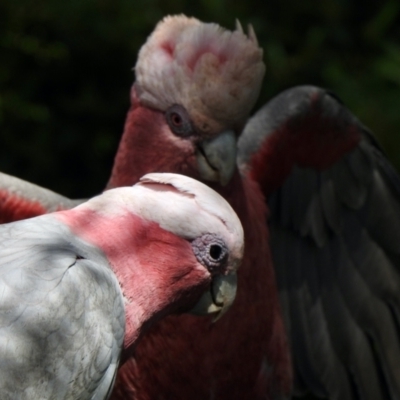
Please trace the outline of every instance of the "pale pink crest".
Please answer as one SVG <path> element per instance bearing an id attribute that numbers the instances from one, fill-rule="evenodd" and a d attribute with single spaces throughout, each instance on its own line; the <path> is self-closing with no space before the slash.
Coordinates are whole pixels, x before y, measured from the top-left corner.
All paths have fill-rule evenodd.
<path id="1" fill-rule="evenodd" d="M 234 31 L 227 30 L 214 23 L 204 23 L 196 19 L 181 16 L 168 16 L 161 21 L 140 51 L 136 67 L 136 80 L 140 101 L 144 104 L 163 111 L 175 104 L 180 104 L 186 108 L 197 127 L 205 131 L 213 132 L 230 127 L 245 120 L 258 97 L 265 69 L 262 59 L 263 52 L 259 47 L 253 29 L 249 27 L 249 36 L 245 35 L 241 27 Z"/>

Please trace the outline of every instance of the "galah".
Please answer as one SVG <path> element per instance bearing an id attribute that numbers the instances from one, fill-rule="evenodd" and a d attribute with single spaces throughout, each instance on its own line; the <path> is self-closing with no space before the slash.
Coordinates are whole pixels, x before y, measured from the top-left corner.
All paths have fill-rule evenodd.
<path id="1" fill-rule="evenodd" d="M 251 28 L 247 37 L 240 29 L 233 32 L 223 29 L 216 24 L 207 24 L 182 16 L 163 18 L 140 51 L 135 69 L 136 79 L 131 92 L 131 105 L 109 182 L 108 188 L 134 184 L 145 171 L 178 172 L 207 182 L 225 197 L 237 213 L 243 225 L 246 241 L 244 258 L 238 277 L 239 282 L 236 300 L 230 311 L 214 325 L 211 318 L 195 318 L 189 315 L 167 317 L 148 332 L 136 349 L 135 356 L 130 358 L 119 371 L 112 399 L 148 400 L 153 399 L 278 399 L 290 396 L 292 378 L 289 352 L 281 313 L 268 241 L 266 205 L 257 182 L 242 178 L 236 167 L 236 141 L 257 98 L 265 70 L 260 47 Z"/>
<path id="2" fill-rule="evenodd" d="M 135 358 L 128 360 L 118 375 L 113 399 L 132 398 L 142 400 L 160 397 L 179 399 L 278 399 L 308 392 L 330 399 L 400 399 L 400 282 L 398 273 L 400 232 L 399 179 L 368 131 L 328 92 L 313 87 L 297 88 L 288 91 L 261 110 L 247 125 L 239 143 L 239 172 L 236 166 L 236 140 L 257 97 L 264 71 L 261 52 L 251 28 L 247 37 L 238 23 L 237 31 L 229 32 L 214 24 L 204 24 L 194 18 L 166 17 L 156 28 L 140 51 L 135 69 L 136 81 L 132 87 L 130 108 L 108 187 L 132 184 L 144 173 L 157 170 L 184 173 L 207 182 L 227 199 L 238 214 L 245 230 L 246 246 L 237 299 L 229 314 L 214 329 L 208 320 L 195 321 L 189 316 L 165 319 L 139 344 Z M 162 340 L 178 327 L 179 335 L 168 341 Z M 281 319 L 283 314 L 290 345 L 290 353 Z M 156 367 L 160 353 L 165 361 L 162 370 Z M 191 355 L 180 362 L 175 362 L 183 353 Z M 212 329 L 212 336 L 202 334 Z"/>
<path id="3" fill-rule="evenodd" d="M 0 399 L 107 399 L 110 395 L 119 363 L 132 355 L 132 350 L 141 336 L 155 323 L 167 314 L 190 311 L 199 314 L 223 314 L 232 303 L 236 289 L 236 271 L 242 258 L 244 241 L 242 228 L 239 219 L 227 202 L 207 186 L 190 178 L 174 174 L 148 174 L 134 186 L 110 190 L 70 210 L 53 213 L 0 226 Z"/>
<path id="4" fill-rule="evenodd" d="M 400 235 L 396 218 L 399 214 L 399 179 L 370 133 L 330 92 L 312 86 L 291 89 L 270 102 L 246 125 L 247 118 L 258 95 L 265 67 L 253 30 L 246 36 L 239 25 L 233 33 L 213 24 L 205 24 L 193 18 L 165 17 L 140 51 L 136 69 L 136 79 L 131 92 L 131 105 L 109 183 L 108 188 L 134 184 L 143 174 L 154 171 L 178 172 L 203 180 L 225 197 L 239 215 L 245 232 L 246 242 L 243 264 L 238 275 L 239 286 L 236 300 L 230 311 L 215 325 L 210 318 L 196 319 L 191 316 L 167 317 L 148 332 L 118 374 L 112 399 L 279 399 L 308 392 L 331 400 L 400 399 L 400 359 L 397 348 L 400 342 L 398 331 L 399 277 L 397 272 Z M 235 145 L 245 125 L 238 151 Z"/>

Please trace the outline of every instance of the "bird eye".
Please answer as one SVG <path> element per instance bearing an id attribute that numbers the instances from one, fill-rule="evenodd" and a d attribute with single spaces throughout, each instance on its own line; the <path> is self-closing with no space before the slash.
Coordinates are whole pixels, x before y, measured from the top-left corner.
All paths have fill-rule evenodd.
<path id="1" fill-rule="evenodd" d="M 181 126 L 183 122 L 181 116 L 177 113 L 171 113 L 170 117 L 172 124 L 176 126 L 177 127 L 181 127 Z"/>
<path id="2" fill-rule="evenodd" d="M 227 263 L 228 259 L 228 249 L 224 241 L 218 236 L 214 234 L 206 234 L 192 241 L 192 247 L 195 255 L 199 262 L 205 266 L 211 273 L 217 272 L 225 267 Z"/>
<path id="3" fill-rule="evenodd" d="M 187 137 L 193 134 L 194 132 L 190 117 L 185 108 L 179 105 L 173 105 L 165 112 L 166 120 L 171 130 L 175 135 L 183 137 Z"/>
<path id="4" fill-rule="evenodd" d="M 219 259 L 222 253 L 222 248 L 218 245 L 214 244 L 212 245 L 211 245 L 209 249 L 209 253 L 212 259 L 216 260 L 220 260 Z"/>

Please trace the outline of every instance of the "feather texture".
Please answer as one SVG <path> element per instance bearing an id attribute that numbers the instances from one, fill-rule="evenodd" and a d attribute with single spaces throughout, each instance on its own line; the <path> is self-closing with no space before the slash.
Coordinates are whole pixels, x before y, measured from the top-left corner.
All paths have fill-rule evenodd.
<path id="1" fill-rule="evenodd" d="M 67 227 L 51 216 L 42 216 L 39 221 L 33 219 L 0 226 L 1 245 L 0 250 L 0 334 L 1 368 L 0 391 L 2 399 L 62 398 L 106 398 L 119 362 L 119 356 L 124 334 L 125 321 L 123 300 L 118 283 L 104 255 L 100 250 L 77 238 Z"/>
<path id="2" fill-rule="evenodd" d="M 205 313 L 218 311 L 222 312 L 231 305 L 235 296 L 234 277 L 241 261 L 243 250 L 243 233 L 240 222 L 231 207 L 219 196 L 206 186 L 189 178 L 170 174 L 147 175 L 137 186 L 110 190 L 73 209 L 0 226 L 0 398 L 5 399 L 55 398 L 60 399 L 106 399 L 110 396 L 122 353 L 124 357 L 129 357 L 140 336 L 153 324 L 168 314 L 190 311 L 200 299 L 202 305 L 208 298 L 214 307 L 205 309 Z M 201 214 L 202 222 L 193 220 L 189 229 L 183 230 L 194 207 Z M 146 219 L 146 211 L 150 206 L 164 211 Z M 225 252 L 222 258 L 215 257 L 210 249 L 214 246 Z"/>
<path id="3" fill-rule="evenodd" d="M 296 394 L 310 392 L 319 397 L 333 399 L 397 399 L 400 395 L 400 338 L 399 323 L 400 277 L 399 273 L 400 207 L 399 178 L 366 128 L 326 91 L 308 86 L 288 90 L 270 102 L 253 117 L 239 142 L 239 161 L 244 171 L 259 180 L 268 199 L 270 210 L 269 222 L 273 257 L 283 308 L 286 326 L 289 333 L 296 377 Z M 288 166 L 274 178 L 273 173 L 280 165 L 272 158 L 262 157 L 281 144 L 282 164 Z M 305 148 L 300 152 L 293 152 L 294 142 Z M 304 121 L 312 121 L 307 126 L 310 132 L 306 133 L 301 127 Z M 315 152 L 326 157 L 327 162 L 321 163 Z M 281 113 L 275 117 L 277 106 Z M 253 139 L 259 144 L 252 147 Z M 305 159 L 306 149 L 310 152 Z"/>

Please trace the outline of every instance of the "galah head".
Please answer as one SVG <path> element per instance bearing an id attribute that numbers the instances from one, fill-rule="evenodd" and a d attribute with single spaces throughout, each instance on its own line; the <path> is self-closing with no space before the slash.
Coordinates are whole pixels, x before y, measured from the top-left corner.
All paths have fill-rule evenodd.
<path id="1" fill-rule="evenodd" d="M 258 97 L 265 69 L 262 59 L 263 51 L 258 45 L 253 29 L 249 27 L 249 34 L 245 35 L 239 23 L 235 31 L 229 31 L 214 23 L 204 23 L 194 18 L 179 15 L 166 17 L 160 22 L 140 50 L 135 68 L 136 80 L 132 90 L 132 102 L 148 109 L 163 113 L 163 120 L 156 115 L 145 114 L 128 116 L 126 128 L 130 137 L 124 145 L 129 147 L 134 145 L 136 149 L 119 149 L 127 164 L 132 158 L 132 152 L 138 151 L 133 155 L 138 161 L 153 137 L 153 147 L 162 146 L 169 154 L 173 145 L 179 153 L 174 155 L 175 160 L 164 160 L 162 156 L 157 160 L 151 160 L 153 167 L 158 160 L 158 165 L 153 171 L 167 172 L 171 171 L 183 173 L 207 181 L 216 181 L 226 186 L 236 169 L 236 141 Z M 115 167 L 108 187 L 118 186 L 121 182 L 117 176 L 124 174 L 129 167 L 125 165 Z M 181 168 L 167 170 L 173 162 Z M 147 154 L 143 161 L 150 163 L 151 154 Z M 140 130 L 141 138 L 137 137 Z"/>
<path id="2" fill-rule="evenodd" d="M 244 236 L 241 224 L 236 214 L 228 203 L 218 194 L 206 185 L 186 176 L 168 173 L 153 173 L 142 177 L 138 183 L 132 187 L 117 188 L 104 192 L 100 197 L 90 200 L 90 207 L 107 216 L 112 216 L 117 221 L 120 217 L 126 219 L 127 214 L 139 216 L 148 223 L 154 223 L 162 229 L 173 234 L 188 243 L 191 248 L 189 260 L 175 259 L 176 265 L 166 266 L 179 272 L 176 276 L 184 274 L 191 275 L 188 267 L 197 269 L 199 278 L 208 288 L 194 307 L 192 311 L 197 314 L 217 313 L 220 317 L 231 305 L 236 295 L 236 272 L 242 260 L 244 248 Z M 149 274 L 154 272 L 153 261 L 147 257 L 149 264 Z M 125 296 L 129 297 L 129 281 L 124 283 Z M 181 269 L 180 263 L 189 265 L 186 270 Z M 158 270 L 161 276 L 165 271 Z M 143 236 L 148 234 L 143 230 Z M 152 226 L 148 225 L 149 231 Z"/>
<path id="3" fill-rule="evenodd" d="M 166 17 L 160 22 L 140 50 L 135 70 L 139 98 L 142 103 L 162 111 L 171 110 L 172 124 L 174 121 L 174 111 L 178 116 L 180 108 L 186 110 L 191 121 L 197 129 L 204 133 L 219 132 L 228 125 L 234 126 L 244 121 L 257 100 L 265 69 L 262 59 L 262 53 L 251 27 L 247 37 L 239 25 L 235 31 L 226 30 L 214 23 L 204 23 L 194 18 L 179 15 Z"/>
<path id="4" fill-rule="evenodd" d="M 208 270 L 212 277 L 210 288 L 202 297 L 192 310 L 196 314 L 218 313 L 218 317 L 222 316 L 233 303 L 236 293 L 236 272 L 241 263 L 244 251 L 244 232 L 240 221 L 236 214 L 227 201 L 213 190 L 200 182 L 185 176 L 169 173 L 152 173 L 143 177 L 135 187 L 140 193 L 146 193 L 145 197 L 140 194 L 141 199 L 147 198 L 141 207 L 141 211 L 146 218 L 155 221 L 163 228 L 191 242 L 193 251 L 199 263 Z M 163 194 L 162 201 L 158 194 L 160 190 Z M 172 205 L 165 210 L 166 203 Z"/>

